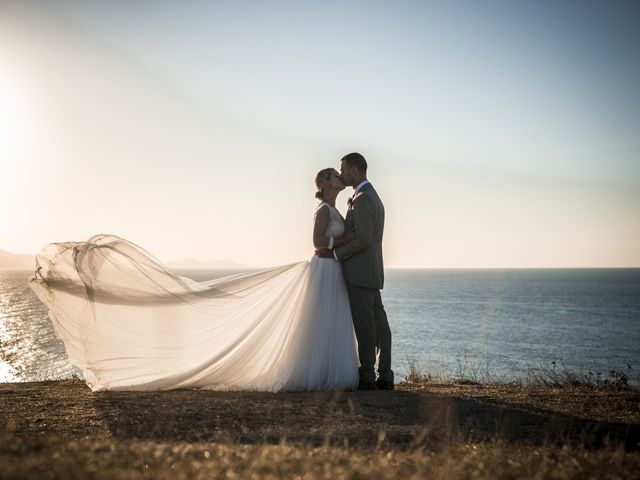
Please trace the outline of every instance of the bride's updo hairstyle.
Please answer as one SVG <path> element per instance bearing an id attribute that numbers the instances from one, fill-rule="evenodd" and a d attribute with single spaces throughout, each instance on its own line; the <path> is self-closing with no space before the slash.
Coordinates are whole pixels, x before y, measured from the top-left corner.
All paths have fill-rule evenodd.
<path id="1" fill-rule="evenodd" d="M 332 168 L 327 168 L 318 172 L 315 179 L 315 183 L 317 190 L 315 194 L 315 197 L 320 200 L 323 200 L 325 191 L 323 186 L 326 181 L 330 179 L 334 169 Z"/>

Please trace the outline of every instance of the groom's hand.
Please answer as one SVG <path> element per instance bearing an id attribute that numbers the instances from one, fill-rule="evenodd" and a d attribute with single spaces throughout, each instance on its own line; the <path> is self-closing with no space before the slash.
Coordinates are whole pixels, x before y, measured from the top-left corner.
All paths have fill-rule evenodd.
<path id="1" fill-rule="evenodd" d="M 352 241 L 356 238 L 356 233 L 355 228 L 345 234 L 343 238 L 344 238 L 344 243 L 348 243 Z"/>
<path id="2" fill-rule="evenodd" d="M 334 258 L 333 254 L 333 250 L 325 248 L 319 248 L 321 249 L 316 249 L 315 254 L 317 256 L 323 258 Z"/>

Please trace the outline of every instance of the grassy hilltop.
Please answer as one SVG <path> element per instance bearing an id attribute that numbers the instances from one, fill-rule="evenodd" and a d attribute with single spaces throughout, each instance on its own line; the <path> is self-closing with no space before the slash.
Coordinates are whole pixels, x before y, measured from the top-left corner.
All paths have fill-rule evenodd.
<path id="1" fill-rule="evenodd" d="M 488 385 L 428 382 L 424 380 L 400 384 L 395 392 L 337 392 L 295 393 L 219 392 L 182 390 L 146 393 L 116 392 L 92 393 L 80 380 L 0 385 L 0 408 L 4 425 L 0 437 L 0 478 L 14 478 L 98 478 L 368 478 L 632 478 L 640 473 L 640 391 L 636 388 L 595 387 L 586 385 L 543 386 L 495 383 Z"/>

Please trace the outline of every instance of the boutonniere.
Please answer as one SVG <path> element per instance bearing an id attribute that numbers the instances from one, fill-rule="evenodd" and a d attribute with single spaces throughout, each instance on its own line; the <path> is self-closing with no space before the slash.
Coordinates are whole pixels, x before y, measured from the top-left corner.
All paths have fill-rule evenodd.
<path id="1" fill-rule="evenodd" d="M 348 209 L 352 209 L 353 207 L 354 201 L 354 197 L 350 197 L 347 201 Z"/>

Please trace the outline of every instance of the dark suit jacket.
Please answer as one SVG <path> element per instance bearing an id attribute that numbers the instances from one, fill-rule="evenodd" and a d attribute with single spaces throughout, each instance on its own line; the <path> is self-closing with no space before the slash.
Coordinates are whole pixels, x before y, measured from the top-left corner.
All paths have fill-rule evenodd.
<path id="1" fill-rule="evenodd" d="M 354 198 L 353 204 L 346 215 L 346 231 L 356 228 L 356 238 L 352 241 L 335 249 L 337 258 L 342 262 L 343 272 L 347 283 L 364 288 L 382 289 L 384 282 L 384 272 L 382 252 L 382 244 L 385 214 L 384 207 L 376 191 L 369 182 L 360 189 Z"/>

